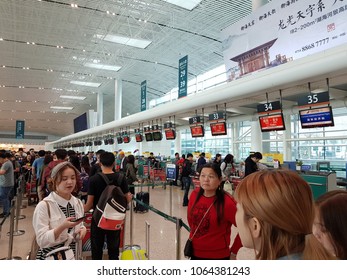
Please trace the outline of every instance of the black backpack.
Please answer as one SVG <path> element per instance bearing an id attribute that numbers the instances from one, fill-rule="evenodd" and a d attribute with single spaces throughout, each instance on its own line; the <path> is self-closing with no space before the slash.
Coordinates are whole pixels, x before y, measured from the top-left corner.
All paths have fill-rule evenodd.
<path id="1" fill-rule="evenodd" d="M 112 181 L 111 183 L 108 178 L 105 174 L 101 173 L 97 173 L 103 178 L 107 185 L 101 195 L 94 211 L 93 216 L 94 220 L 99 227 L 106 230 L 120 230 L 124 223 L 126 209 L 128 203 L 126 197 L 120 187 L 119 187 L 124 179 L 124 175 L 122 173 L 118 173 L 117 184 L 118 186 L 114 185 Z"/>

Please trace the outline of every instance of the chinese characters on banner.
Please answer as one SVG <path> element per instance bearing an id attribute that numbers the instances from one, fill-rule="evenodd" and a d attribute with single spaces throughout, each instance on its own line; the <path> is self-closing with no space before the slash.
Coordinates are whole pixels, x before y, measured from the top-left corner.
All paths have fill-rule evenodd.
<path id="1" fill-rule="evenodd" d="M 184 97 L 187 96 L 187 85 L 188 67 L 188 57 L 187 55 L 185 56 L 179 60 L 179 65 L 178 84 L 178 98 Z"/>
<path id="2" fill-rule="evenodd" d="M 246 17 L 240 21 L 226 28 L 221 33 L 224 59 L 229 82 L 230 81 L 249 75 L 260 70 L 264 70 L 273 67 L 344 44 L 347 42 L 347 0 L 293 0 L 289 1 L 273 1 L 261 7 L 252 14 Z"/>
<path id="3" fill-rule="evenodd" d="M 24 139 L 24 135 L 25 121 L 17 120 L 16 123 L 16 139 Z"/>
<path id="4" fill-rule="evenodd" d="M 146 81 L 143 81 L 141 84 L 141 111 L 145 111 L 146 109 Z"/>

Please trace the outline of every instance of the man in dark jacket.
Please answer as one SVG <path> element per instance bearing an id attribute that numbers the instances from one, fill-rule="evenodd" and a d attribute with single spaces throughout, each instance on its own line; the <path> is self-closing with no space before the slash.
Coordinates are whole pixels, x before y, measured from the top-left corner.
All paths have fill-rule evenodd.
<path id="1" fill-rule="evenodd" d="M 193 159 L 193 155 L 190 153 L 188 153 L 186 158 L 183 164 L 182 173 L 182 183 L 184 187 L 185 191 L 183 201 L 183 206 L 188 206 L 188 202 L 189 202 L 188 198 L 190 187 L 192 180 L 191 176 L 194 175 L 194 170 L 192 169 Z"/>
<path id="2" fill-rule="evenodd" d="M 106 238 L 109 260 L 118 260 L 119 258 L 120 230 L 106 230 L 99 228 L 94 219 L 91 219 L 91 242 L 92 260 L 102 260 L 104 243 Z M 118 185 L 126 196 L 129 203 L 133 197 L 129 191 L 125 176 L 123 174 L 114 172 L 115 158 L 112 152 L 105 152 L 100 154 L 100 164 L 102 172 L 114 185 Z M 90 177 L 87 201 L 84 207 L 84 211 L 87 212 L 92 208 L 95 210 L 103 191 L 107 185 L 104 179 L 97 173 Z M 121 181 L 119 180 L 119 176 L 123 176 Z"/>
<path id="3" fill-rule="evenodd" d="M 244 177 L 248 176 L 248 175 L 257 171 L 258 171 L 258 168 L 257 163 L 262 159 L 262 155 L 260 152 L 256 152 L 250 155 L 250 156 L 246 158 L 245 163 L 245 175 Z"/>
<path id="4" fill-rule="evenodd" d="M 205 156 L 205 154 L 206 153 L 202 152 L 199 157 L 199 158 L 197 162 L 197 169 L 196 171 L 200 173 L 201 168 L 207 163 Z"/>

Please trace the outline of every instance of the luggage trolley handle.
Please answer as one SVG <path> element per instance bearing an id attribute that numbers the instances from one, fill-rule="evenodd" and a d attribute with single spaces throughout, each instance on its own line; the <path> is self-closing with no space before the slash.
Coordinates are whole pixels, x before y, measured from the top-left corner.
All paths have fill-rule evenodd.
<path id="1" fill-rule="evenodd" d="M 150 259 L 150 252 L 149 254 L 150 250 L 150 225 L 148 221 L 145 221 L 145 229 L 146 245 L 146 252 L 148 260 Z"/>

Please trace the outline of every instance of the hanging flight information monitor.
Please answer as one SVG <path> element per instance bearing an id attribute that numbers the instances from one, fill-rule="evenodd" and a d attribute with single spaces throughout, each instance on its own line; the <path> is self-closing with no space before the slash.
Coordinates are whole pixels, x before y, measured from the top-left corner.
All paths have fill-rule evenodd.
<path id="1" fill-rule="evenodd" d="M 203 137 L 204 135 L 203 117 L 201 116 L 196 116 L 189 118 L 189 122 L 190 126 L 191 134 L 192 137 Z"/>
<path id="2" fill-rule="evenodd" d="M 260 127 L 262 132 L 277 131 L 281 130 L 285 130 L 285 124 L 282 113 L 278 113 L 280 114 L 274 114 L 270 115 L 262 116 L 259 117 Z"/>
<path id="3" fill-rule="evenodd" d="M 301 126 L 303 129 L 308 128 L 323 127 L 334 126 L 334 122 L 332 109 L 331 106 L 326 106 L 328 107 L 324 107 L 312 109 L 307 109 L 299 111 Z"/>
<path id="4" fill-rule="evenodd" d="M 227 127 L 225 122 L 219 122 L 217 123 L 210 123 L 210 127 L 212 136 L 227 135 Z"/>
<path id="5" fill-rule="evenodd" d="M 134 129 L 135 138 L 136 142 L 142 142 L 143 140 L 142 130 L 140 129 Z"/>
<path id="6" fill-rule="evenodd" d="M 217 112 L 209 114 L 210 127 L 211 131 L 211 135 L 214 136 L 227 135 L 226 117 L 226 116 L 225 112 L 220 111 L 218 112 Z"/>
<path id="7" fill-rule="evenodd" d="M 204 129 L 203 125 L 198 125 L 194 126 L 191 126 L 190 128 L 191 132 L 191 136 L 194 137 L 203 137 L 204 135 Z"/>
<path id="8" fill-rule="evenodd" d="M 169 123 L 164 123 L 164 128 L 166 140 L 174 140 L 176 138 L 175 125 L 171 122 L 167 122 Z"/>
<path id="9" fill-rule="evenodd" d="M 144 132 L 146 141 L 153 141 L 153 137 L 151 129 L 151 127 L 147 126 L 149 127 L 144 127 Z"/>
<path id="10" fill-rule="evenodd" d="M 129 143 L 131 139 L 130 137 L 130 133 L 127 132 L 129 131 L 123 131 L 122 135 L 123 143 Z"/>

